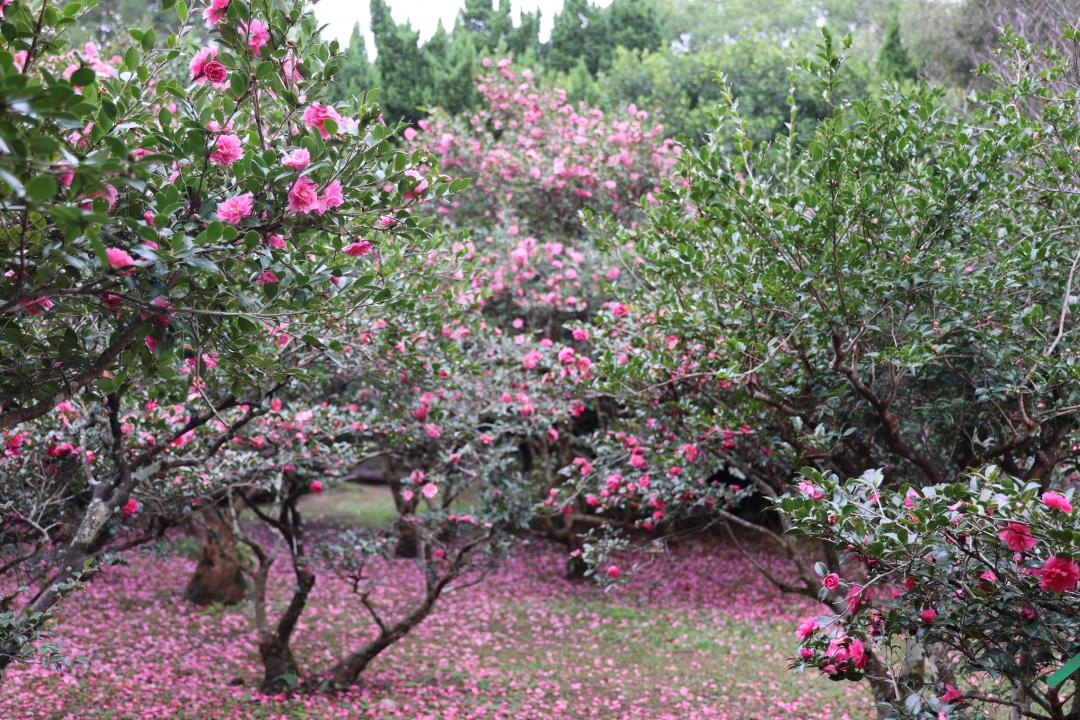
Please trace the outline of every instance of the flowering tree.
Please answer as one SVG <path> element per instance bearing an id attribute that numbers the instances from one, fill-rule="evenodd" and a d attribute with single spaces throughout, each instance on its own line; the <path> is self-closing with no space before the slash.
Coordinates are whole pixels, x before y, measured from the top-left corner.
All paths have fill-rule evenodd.
<path id="1" fill-rule="evenodd" d="M 588 475 L 565 467 L 578 493 L 612 516 L 629 510 L 633 526 L 653 532 L 657 522 L 699 518 L 782 551 L 791 561 L 791 575 L 767 574 L 779 589 L 816 597 L 821 587 L 806 543 L 791 535 L 792 521 L 786 514 L 751 523 L 752 503 L 781 497 L 801 466 L 850 477 L 881 467 L 884 487 L 941 485 L 994 462 L 1011 476 L 1046 489 L 1075 483 L 1080 415 L 1074 375 L 1078 327 L 1073 319 L 1078 258 L 1070 221 L 1078 213 L 1074 156 L 1080 144 L 1075 91 L 1061 92 L 1073 59 L 1048 53 L 1056 69 L 1030 76 L 1024 60 L 1035 50 L 1018 41 L 1010 49 L 1013 70 L 970 116 L 957 116 L 929 89 L 891 90 L 863 102 L 838 101 L 811 141 L 754 146 L 733 107 L 723 117 L 737 140 L 729 146 L 718 136 L 688 158 L 647 222 L 632 231 L 611 230 L 617 263 L 626 268 L 627 291 L 594 317 L 593 342 L 600 346 L 596 388 L 622 407 L 616 421 L 596 434 Z M 827 41 L 804 68 L 817 77 L 823 97 L 834 97 L 843 62 Z M 828 541 L 809 545 L 825 567 L 837 568 L 842 547 Z M 880 701 L 896 699 L 887 683 L 873 685 Z M 866 647 L 871 677 L 881 677 L 874 651 Z M 800 491 L 810 498 L 821 492 L 806 481 Z"/>
<path id="2" fill-rule="evenodd" d="M 127 516 L 139 512 L 138 487 L 172 477 L 178 465 L 198 466 L 229 445 L 288 378 L 343 350 L 327 319 L 384 306 L 395 297 L 394 271 L 426 241 L 425 221 L 412 213 L 420 183 L 435 197 L 449 189 L 440 179 L 419 177 L 415 169 L 430 165 L 424 155 L 393 148 L 394 129 L 383 126 L 373 105 L 337 109 L 318 100 L 334 65 L 333 49 L 318 41 L 316 25 L 301 5 L 214 0 L 196 16 L 178 2 L 179 31 L 161 42 L 152 30 L 132 30 L 136 44 L 119 57 L 103 59 L 92 46 L 69 48 L 63 31 L 78 21 L 84 6 L 76 1 L 59 10 L 47 2 L 4 3 L 4 33 L 0 48 L 0 93 L 6 108 L 0 169 L 5 280 L 0 286 L 0 376 L 9 548 L 5 569 L 30 568 L 37 585 L 23 609 L 7 613 L 0 666 L 25 655 L 27 643 L 59 598 L 93 567 Z M 195 22 L 202 22 L 212 41 L 204 46 L 191 44 Z M 186 480 L 193 492 L 203 491 L 198 470 Z M 283 354 L 287 344 L 304 352 Z"/>
<path id="3" fill-rule="evenodd" d="M 1011 478 L 995 467 L 957 483 L 887 490 L 883 473 L 875 469 L 847 482 L 809 469 L 802 480 L 815 489 L 812 496 L 784 496 L 778 503 L 798 534 L 835 545 L 842 550 L 837 567 L 819 566 L 821 600 L 831 600 L 838 613 L 809 619 L 798 628 L 802 647 L 793 665 L 800 671 L 814 667 L 831 678 L 856 680 L 867 674 L 884 691 L 878 695 L 889 718 L 987 717 L 998 707 L 1007 707 L 1014 717 L 1065 719 L 1078 716 L 1076 672 L 1062 684 L 1047 686 L 1046 677 L 1076 655 L 1080 618 L 1080 548 L 1071 494 L 1043 491 L 1039 484 Z M 868 670 L 870 653 L 884 660 Z"/>
<path id="4" fill-rule="evenodd" d="M 459 224 L 470 223 L 479 228 L 498 223 L 505 229 L 519 228 L 550 241 L 562 241 L 581 232 L 579 210 L 610 213 L 622 222 L 630 222 L 641 204 L 653 204 L 661 180 L 669 174 L 680 153 L 680 147 L 663 137 L 663 126 L 648 123 L 648 114 L 631 105 L 623 111 L 609 115 L 598 109 L 569 103 L 563 90 L 539 88 L 530 69 L 514 70 L 509 59 L 483 59 L 483 66 L 492 70 L 476 79 L 476 88 L 483 102 L 478 112 L 458 119 L 438 112 L 419 124 L 427 145 L 445 171 L 474 179 L 474 191 L 454 198 L 443 212 Z"/>

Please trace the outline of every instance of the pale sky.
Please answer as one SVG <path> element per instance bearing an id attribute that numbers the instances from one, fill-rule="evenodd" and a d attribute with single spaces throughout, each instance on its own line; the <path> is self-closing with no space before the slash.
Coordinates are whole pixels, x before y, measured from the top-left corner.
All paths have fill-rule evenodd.
<path id="1" fill-rule="evenodd" d="M 370 31 L 369 0 L 316 0 L 314 7 L 316 17 L 327 26 L 323 34 L 326 39 L 338 39 L 343 46 L 347 45 L 354 24 L 358 22 L 366 37 L 365 41 L 369 55 L 374 55 L 374 41 Z M 421 41 L 425 40 L 433 34 L 440 18 L 447 30 L 451 29 L 464 0 L 388 0 L 394 20 L 400 24 L 408 20 L 414 29 L 419 29 Z M 521 10 L 530 11 L 541 9 L 541 38 L 546 39 L 550 31 L 554 15 L 562 8 L 563 0 L 511 0 L 513 18 L 516 25 Z M 600 0 L 596 5 L 607 5 L 611 0 Z"/>

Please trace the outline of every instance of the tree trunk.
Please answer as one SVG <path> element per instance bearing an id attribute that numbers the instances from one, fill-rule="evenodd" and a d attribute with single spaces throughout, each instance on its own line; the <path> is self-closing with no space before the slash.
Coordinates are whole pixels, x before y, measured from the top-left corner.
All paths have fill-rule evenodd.
<path id="1" fill-rule="evenodd" d="M 263 667 L 263 676 L 260 686 L 262 692 L 270 694 L 288 690 L 296 686 L 299 668 L 287 639 L 283 640 L 275 634 L 263 639 L 259 645 L 259 652 Z"/>
<path id="2" fill-rule="evenodd" d="M 185 598 L 198 605 L 217 603 L 232 605 L 241 602 L 246 595 L 247 587 L 237 551 L 237 539 L 232 526 L 217 507 L 208 510 L 203 514 L 204 534 L 197 567 L 185 590 Z"/>
<path id="3" fill-rule="evenodd" d="M 580 524 L 575 523 L 573 519 L 567 518 L 567 535 L 568 545 L 570 552 L 567 563 L 567 578 L 575 580 L 584 579 L 588 566 L 581 553 L 583 552 L 583 536 L 575 526 Z M 573 553 L 578 550 L 578 555 Z"/>
<path id="4" fill-rule="evenodd" d="M 885 665 L 872 653 L 868 654 L 865 678 L 869 683 L 876 705 L 876 720 L 890 720 L 891 716 L 877 704 L 882 703 L 896 704 L 899 700 L 896 696 L 895 689 L 888 678 L 889 672 Z"/>
<path id="5" fill-rule="evenodd" d="M 395 548 L 395 557 L 400 558 L 414 558 L 418 557 L 419 551 L 419 538 L 417 530 L 414 524 L 409 519 L 411 513 L 406 513 L 399 516 L 396 526 L 397 528 L 397 542 Z"/>
<path id="6" fill-rule="evenodd" d="M 437 589 L 430 593 L 415 610 L 389 627 L 381 627 L 379 635 L 356 652 L 351 653 L 335 665 L 326 673 L 324 681 L 334 688 L 346 689 L 355 684 L 368 665 L 383 651 L 404 637 L 430 613 L 442 589 L 441 584 Z"/>
<path id="7" fill-rule="evenodd" d="M 395 558 L 417 558 L 419 553 L 419 535 L 415 526 L 410 520 L 416 509 L 418 500 L 415 496 L 407 501 L 403 494 L 403 488 L 400 481 L 400 466 L 394 458 L 390 458 L 387 463 L 384 476 L 392 494 L 398 514 L 396 525 L 397 542 L 395 546 Z"/>
<path id="8" fill-rule="evenodd" d="M 286 691 L 295 687 L 298 679 L 298 666 L 290 645 L 291 635 L 305 607 L 309 595 L 315 583 L 315 575 L 309 571 L 297 568 L 296 572 L 297 580 L 290 603 L 273 631 L 264 634 L 259 643 L 260 657 L 263 664 L 263 678 L 259 688 L 264 692 L 269 693 Z"/>

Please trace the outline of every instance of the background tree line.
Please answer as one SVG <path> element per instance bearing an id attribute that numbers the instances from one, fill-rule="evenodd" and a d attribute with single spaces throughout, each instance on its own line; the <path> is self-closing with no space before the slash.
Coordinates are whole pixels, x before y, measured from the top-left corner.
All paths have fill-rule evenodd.
<path id="1" fill-rule="evenodd" d="M 1080 16 L 1080 0 L 956 0 L 827 0 L 813 4 L 795 0 L 773 0 L 764 3 L 747 0 L 615 0 L 602 8 L 590 0 L 567 0 L 555 18 L 549 39 L 540 42 L 540 11 L 513 16 L 509 0 L 466 0 L 452 28 L 441 26 L 424 42 L 409 23 L 396 23 L 386 0 L 371 0 L 370 8 L 375 47 L 370 55 L 359 26 L 355 27 L 333 92 L 342 101 L 377 86 L 388 119 L 418 120 L 435 106 L 453 114 L 478 107 L 472 80 L 482 69 L 482 58 L 508 56 L 540 73 L 544 85 L 565 88 L 570 99 L 609 109 L 633 103 L 648 111 L 658 111 L 669 135 L 701 139 L 713 125 L 709 113 L 722 99 L 718 76 L 723 76 L 746 114 L 752 139 L 766 140 L 783 131 L 788 115 L 786 100 L 793 56 L 802 56 L 814 45 L 821 23 L 853 36 L 846 93 L 867 93 L 884 81 L 926 79 L 953 89 L 958 99 L 975 83 L 978 63 L 991 60 L 1000 27 L 1010 24 L 1035 44 L 1053 41 L 1059 23 Z M 797 89 L 806 124 L 814 125 L 828 105 L 807 86 Z"/>

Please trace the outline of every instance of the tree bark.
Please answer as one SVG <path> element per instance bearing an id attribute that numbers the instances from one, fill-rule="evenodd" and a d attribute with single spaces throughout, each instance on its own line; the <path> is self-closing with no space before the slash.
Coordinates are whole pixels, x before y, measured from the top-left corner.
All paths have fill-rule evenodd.
<path id="1" fill-rule="evenodd" d="M 233 605 L 242 601 L 246 595 L 247 587 L 237 550 L 237 538 L 232 526 L 218 508 L 212 507 L 203 513 L 203 537 L 197 566 L 185 590 L 185 598 L 198 605 L 217 603 Z"/>
<path id="2" fill-rule="evenodd" d="M 393 625 L 380 627 L 380 631 L 376 638 L 367 643 L 361 648 L 342 659 L 327 672 L 324 681 L 335 688 L 346 689 L 355 684 L 370 663 L 383 651 L 401 639 L 426 618 L 433 608 L 436 600 L 441 592 L 443 583 L 434 592 L 430 592 L 418 607 Z"/>
<path id="3" fill-rule="evenodd" d="M 397 542 L 395 548 L 395 557 L 409 559 L 418 557 L 419 553 L 419 536 L 416 527 L 408 518 L 413 513 L 403 513 L 398 519 L 396 524 L 397 532 Z"/>
<path id="4" fill-rule="evenodd" d="M 291 689 L 296 686 L 298 678 L 298 666 L 290 644 L 291 635 L 306 605 L 307 599 L 315 583 L 316 575 L 305 569 L 296 569 L 297 583 L 288 607 L 272 632 L 264 633 L 260 639 L 259 648 L 264 672 L 260 687 L 261 691 L 268 693 L 280 692 Z"/>

